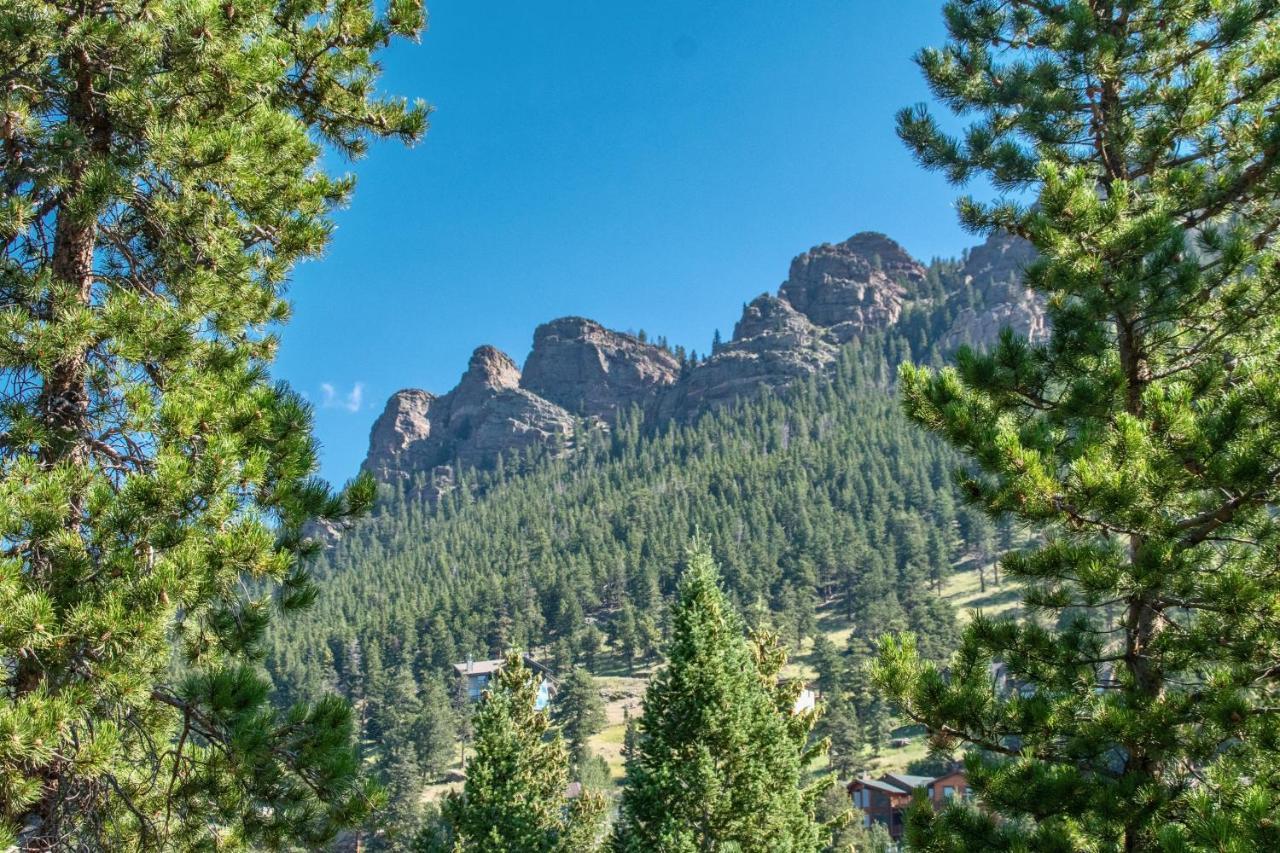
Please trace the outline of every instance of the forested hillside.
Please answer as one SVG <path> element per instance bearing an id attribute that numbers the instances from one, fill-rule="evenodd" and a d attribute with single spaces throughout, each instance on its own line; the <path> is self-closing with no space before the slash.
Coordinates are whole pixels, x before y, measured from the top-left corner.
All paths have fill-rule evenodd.
<path id="1" fill-rule="evenodd" d="M 963 505 L 950 478 L 961 458 L 905 419 L 895 397 L 896 366 L 904 359 L 938 361 L 945 345 L 934 344 L 963 312 L 987 307 L 982 283 L 961 275 L 962 262 L 935 262 L 924 277 L 935 296 L 906 310 L 893 328 L 857 337 L 840 348 L 830 367 L 774 392 L 764 387 L 690 421 L 660 418 L 633 405 L 607 427 L 574 430 L 566 442 L 508 452 L 490 469 L 463 467 L 442 489 L 432 469 L 384 484 L 376 513 L 345 532 L 318 560 L 319 600 L 272 636 L 268 660 L 282 701 L 338 693 L 356 704 L 367 757 L 403 804 L 456 760 L 459 730 L 451 664 L 495 657 L 512 647 L 528 648 L 558 673 L 580 664 L 597 673 L 647 671 L 670 633 L 669 610 L 692 541 L 700 539 L 719 562 L 730 598 L 751 624 L 770 624 L 793 648 L 808 647 L 823 622 L 840 626 L 842 659 L 820 675 L 843 680 L 868 658 L 878 637 L 890 630 L 914 630 L 927 657 L 940 660 L 954 648 L 959 631 L 950 605 L 939 595 L 953 564 L 969 555 L 984 563 L 998 550 L 1001 535 L 985 517 Z M 862 689 L 838 718 L 876 726 L 876 744 L 884 741 L 884 708 Z"/>
<path id="2" fill-rule="evenodd" d="M 552 645 L 561 666 L 599 649 L 603 632 L 628 659 L 647 656 L 662 628 L 663 607 L 691 538 L 700 534 L 723 564 L 726 583 L 744 611 L 772 618 L 792 640 L 812 633 L 816 606 L 832 599 L 869 639 L 895 624 L 918 630 L 939 654 L 950 646 L 952 618 L 932 594 L 978 520 L 957 506 L 948 475 L 957 458 L 906 422 L 885 387 L 890 370 L 878 346 L 847 352 L 834 377 L 739 403 L 688 426 L 671 424 L 651 435 L 637 417 L 623 418 L 611 433 L 597 432 L 577 455 L 512 464 L 468 481 L 435 508 L 402 492 L 388 495 L 378 515 L 346 535 L 320 565 L 326 580 L 317 606 L 274 636 L 273 666 L 290 688 L 313 692 L 335 684 L 345 691 L 360 677 L 359 662 L 376 645 L 385 661 L 411 661 L 417 673 L 437 672 L 460 659 L 492 657 L 506 647 Z"/>

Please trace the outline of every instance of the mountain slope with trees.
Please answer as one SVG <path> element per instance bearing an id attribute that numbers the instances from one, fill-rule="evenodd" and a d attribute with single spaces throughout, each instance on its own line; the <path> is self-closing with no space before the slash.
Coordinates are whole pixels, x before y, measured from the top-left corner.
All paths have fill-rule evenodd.
<path id="1" fill-rule="evenodd" d="M 531 650 L 557 672 L 576 666 L 619 674 L 651 665 L 669 633 L 669 607 L 689 541 L 700 536 L 721 566 L 726 593 L 752 626 L 772 625 L 793 648 L 820 634 L 819 617 L 839 622 L 848 638 L 826 677 L 849 697 L 840 720 L 847 751 L 863 717 L 868 738 L 884 744 L 890 711 L 870 693 L 858 667 L 886 630 L 910 630 L 922 638 L 926 656 L 939 661 L 953 649 L 959 633 L 951 608 L 939 595 L 956 560 L 992 554 L 1010 536 L 961 504 L 949 474 L 961 457 L 909 423 L 895 399 L 894 376 L 905 358 L 940 364 L 945 349 L 935 341 L 953 329 L 957 312 L 986 310 L 983 280 L 963 275 L 964 262 L 935 262 L 920 277 L 950 297 L 906 307 L 891 329 L 861 333 L 834 349 L 829 365 L 774 391 L 764 386 L 690 420 L 670 418 L 633 404 L 609 426 L 578 430 L 565 442 L 502 453 L 489 468 L 461 467 L 443 490 L 432 470 L 384 482 L 376 514 L 342 533 L 316 566 L 321 592 L 313 608 L 270 637 L 269 664 L 284 702 L 337 692 L 358 708 L 366 756 L 390 786 L 390 755 L 421 784 L 438 777 L 440 761 L 404 762 L 416 751 L 399 745 L 412 731 L 466 728 L 455 707 L 443 704 L 455 662 L 496 657 L 515 646 Z M 420 697 L 405 723 L 403 679 L 417 683 Z"/>

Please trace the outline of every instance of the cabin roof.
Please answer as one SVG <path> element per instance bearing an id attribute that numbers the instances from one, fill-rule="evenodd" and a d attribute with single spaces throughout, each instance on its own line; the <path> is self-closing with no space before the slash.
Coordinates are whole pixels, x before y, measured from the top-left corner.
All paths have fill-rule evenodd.
<path id="1" fill-rule="evenodd" d="M 452 666 L 459 675 L 472 675 L 491 674 L 500 670 L 505 663 L 505 659 L 490 659 L 492 660 L 474 661 L 469 661 L 460 663 L 456 663 Z"/>
<path id="2" fill-rule="evenodd" d="M 886 774 L 880 778 L 886 782 L 899 788 L 908 793 L 917 788 L 926 787 L 934 781 L 935 777 L 922 776 L 902 774 Z"/>
<path id="3" fill-rule="evenodd" d="M 866 777 L 861 777 L 850 783 L 851 786 L 857 785 L 895 795 L 903 795 L 907 792 L 893 785 L 880 780 L 877 780 Z"/>

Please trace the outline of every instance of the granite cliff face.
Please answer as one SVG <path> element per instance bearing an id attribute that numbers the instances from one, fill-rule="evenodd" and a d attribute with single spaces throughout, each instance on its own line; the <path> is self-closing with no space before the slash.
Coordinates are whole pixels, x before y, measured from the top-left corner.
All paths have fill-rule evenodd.
<path id="1" fill-rule="evenodd" d="M 682 366 L 670 352 L 627 335 L 609 330 L 594 321 L 576 317 L 568 317 L 546 323 L 535 330 L 532 350 L 525 364 L 522 382 L 523 387 L 573 413 L 611 421 L 619 410 L 635 405 L 647 408 L 661 392 L 677 381 Z"/>
<path id="2" fill-rule="evenodd" d="M 439 398 L 419 389 L 405 389 L 394 394 L 371 430 L 370 450 L 362 467 L 380 481 L 391 483 L 408 480 L 415 474 L 431 472 L 431 482 L 442 487 L 452 485 L 452 467 L 489 467 L 506 451 L 519 452 L 531 446 L 544 446 L 571 436 L 575 418 L 559 406 L 519 386 L 521 373 L 509 356 L 490 346 L 483 346 L 474 351 L 467 370 L 456 388 Z"/>
<path id="3" fill-rule="evenodd" d="M 923 283 L 927 273 L 926 268 L 910 256 L 895 242 L 881 234 L 861 233 L 837 245 L 823 244 L 799 256 L 792 261 L 788 280 L 780 287 L 779 296 L 816 325 L 825 328 L 834 339 L 843 344 L 866 330 L 883 328 L 896 323 L 912 289 Z"/>
<path id="4" fill-rule="evenodd" d="M 1015 334 L 1027 338 L 1034 343 L 1043 341 L 1048 336 L 1043 299 L 1022 284 L 1023 269 L 1035 259 L 1035 251 L 1027 241 L 1005 234 L 996 234 L 968 252 L 962 271 L 965 283 L 975 288 L 981 296 L 985 308 L 978 310 L 967 307 L 961 311 L 940 344 L 945 349 L 953 349 L 963 344 L 985 346 L 996 340 L 1002 328 L 1009 327 Z"/>
<path id="5" fill-rule="evenodd" d="M 886 235 L 862 232 L 839 244 L 822 244 L 795 258 L 777 295 L 763 294 L 747 304 L 731 338 L 705 360 L 684 365 L 669 351 L 579 317 L 558 318 L 537 328 L 523 373 L 509 357 L 489 345 L 476 349 L 458 386 L 440 397 L 416 388 L 397 391 L 373 426 L 364 469 L 386 484 L 414 481 L 429 499 L 451 489 L 457 468 L 492 466 L 501 455 L 533 447 L 568 448 L 577 429 L 608 427 L 619 412 L 638 406 L 652 418 L 686 420 L 763 388 L 777 389 L 826 369 L 837 360 L 841 345 L 861 336 L 890 328 L 914 305 L 925 311 L 937 307 L 937 297 L 926 298 L 930 271 Z M 1042 300 L 1021 284 L 1022 269 L 1035 257 L 1029 243 L 999 234 L 969 252 L 943 302 L 966 290 L 964 305 L 938 339 L 943 348 L 991 345 L 1005 325 L 1035 341 L 1047 335 Z"/>
<path id="6" fill-rule="evenodd" d="M 778 388 L 819 371 L 835 360 L 839 348 L 836 337 L 828 330 L 818 327 L 783 298 L 763 293 L 747 305 L 730 342 L 723 345 L 706 361 L 689 370 L 683 380 L 663 398 L 658 408 L 659 418 L 688 420 L 700 413 L 731 402 L 741 395 L 755 392 L 761 387 Z"/>

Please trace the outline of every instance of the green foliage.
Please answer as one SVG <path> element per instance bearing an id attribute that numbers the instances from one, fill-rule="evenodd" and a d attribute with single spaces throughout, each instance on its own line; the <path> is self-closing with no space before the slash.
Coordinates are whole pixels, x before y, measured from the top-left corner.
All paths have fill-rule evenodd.
<path id="1" fill-rule="evenodd" d="M 364 730 L 369 740 L 364 751 L 372 757 L 372 767 L 387 793 L 387 807 L 374 818 L 373 831 L 368 842 L 369 849 L 404 849 L 421 831 L 424 813 L 420 799 L 423 785 L 438 778 L 457 755 L 459 723 L 448 692 L 438 679 L 427 679 L 420 690 L 410 668 L 402 664 L 392 676 L 370 676 L 366 696 L 359 707 L 364 717 Z M 381 673 L 380 663 L 366 669 Z M 375 650 L 369 657 L 378 657 Z"/>
<path id="2" fill-rule="evenodd" d="M 464 471 L 458 488 L 433 507 L 418 496 L 415 483 L 385 495 L 375 517 L 354 526 L 320 562 L 317 575 L 325 578 L 316 606 L 271 635 L 270 665 L 283 700 L 307 699 L 333 691 L 356 700 L 369 650 L 376 647 L 388 667 L 408 660 L 420 680 L 470 656 L 480 660 L 500 653 L 506 644 L 553 646 L 562 666 L 595 657 L 596 670 L 652 662 L 670 625 L 666 610 L 677 585 L 673 569 L 696 528 L 723 562 L 727 589 L 737 606 L 794 626 L 804 621 L 794 615 L 817 601 L 850 618 L 868 653 L 885 625 L 897 625 L 931 638 L 938 657 L 954 647 L 956 632 L 951 609 L 928 590 L 928 550 L 915 563 L 904 556 L 914 517 L 928 528 L 956 525 L 948 471 L 959 459 L 908 423 L 880 383 L 902 343 L 873 341 L 850 351 L 834 376 L 727 407 L 692 423 L 649 430 L 634 416 L 623 417 L 611 432 L 582 436 L 573 457 L 511 460 L 502 473 Z"/>
<path id="3" fill-rule="evenodd" d="M 1280 276 L 1276 235 L 1280 227 L 1280 5 L 1272 0 L 1054 2 L 966 0 L 945 7 L 950 42 L 918 60 L 933 90 L 950 107 L 978 118 L 959 139 L 947 136 L 923 107 L 902 113 L 899 132 L 924 163 L 958 181 L 983 174 L 1009 196 L 990 206 L 963 199 L 961 219 L 976 230 L 1002 229 L 1029 239 L 1040 253 L 1027 281 L 1047 299 L 1053 337 L 1036 347 L 1007 334 L 988 355 L 961 350 L 954 369 L 904 368 L 901 385 L 908 414 L 972 457 L 961 487 L 992 515 L 1010 515 L 1044 534 L 1040 547 L 1004 557 L 1002 569 L 1024 587 L 1031 620 L 1021 625 L 975 618 L 947 671 L 921 662 L 911 637 L 884 644 L 878 675 L 881 686 L 944 741 L 982 746 L 968 761 L 970 781 L 995 816 L 957 807 L 936 817 L 921 808 L 912 824 L 911 842 L 921 849 L 1162 850 L 1276 849 L 1280 833 L 1272 816 L 1280 809 L 1279 612 L 1277 501 L 1280 494 Z M 995 657 L 1032 688 L 1007 697 L 993 693 L 987 663 Z"/>
<path id="4" fill-rule="evenodd" d="M 524 665 L 521 654 L 510 653 L 474 716 L 474 758 L 467 764 L 467 780 L 461 793 L 450 794 L 443 807 L 443 821 L 456 851 L 482 851 L 486 853 L 586 853 L 596 848 L 603 830 L 604 801 L 600 794 L 584 790 L 573 800 L 565 799 L 569 778 L 569 753 L 558 732 L 550 733 L 547 713 L 535 709 L 540 680 Z"/>
<path id="5" fill-rule="evenodd" d="M 818 805 L 818 816 L 830 827 L 830 835 L 824 850 L 828 853 L 889 853 L 895 849 L 895 844 L 882 823 L 873 823 L 864 827 L 862 812 L 849 807 L 850 796 L 844 784 L 836 783 L 826 788 Z"/>
<path id="6" fill-rule="evenodd" d="M 588 739 L 603 729 L 606 721 L 604 703 L 590 673 L 585 668 L 574 668 L 563 678 L 556 693 L 552 711 L 553 722 L 559 727 L 568 744 L 575 762 L 589 756 Z"/>
<path id="7" fill-rule="evenodd" d="M 834 692 L 825 706 L 815 731 L 827 740 L 829 746 L 828 753 L 831 766 L 839 778 L 849 779 L 859 775 L 866 767 L 864 755 L 867 744 L 854 703 L 843 692 Z"/>
<path id="8" fill-rule="evenodd" d="M 799 686 L 779 683 L 778 674 L 787 657 L 774 636 L 764 633 L 747 640 L 742 621 L 719 588 L 716 568 L 705 550 L 693 553 L 672 614 L 672 632 L 666 664 L 650 683 L 645 696 L 636 745 L 626 761 L 626 782 L 612 844 L 617 851 L 692 851 L 714 849 L 821 851 L 825 829 L 815 818 L 816 804 L 829 780 L 805 788 L 803 781 L 808 764 L 825 745 L 809 745 L 814 713 L 792 714 Z"/>
<path id="9" fill-rule="evenodd" d="M 329 213 L 348 199 L 353 181 L 324 169 L 325 152 L 359 156 L 373 137 L 416 140 L 425 129 L 426 109 L 376 95 L 377 51 L 394 38 L 415 38 L 423 24 L 423 8 L 412 0 L 376 5 L 365 0 L 49 3 L 15 0 L 0 9 L 0 55 L 5 56 L 0 157 L 0 337 L 4 394 L 0 406 L 0 657 L 3 685 L 0 720 L 0 847 L 102 849 L 315 846 L 362 817 L 377 798 L 357 777 L 349 709 L 331 696 L 310 707 L 273 708 L 261 669 L 265 630 L 276 612 L 304 607 L 313 597 L 299 532 L 310 517 L 340 518 L 368 509 L 374 485 L 362 479 L 338 496 L 318 481 L 308 405 L 268 377 L 279 324 L 288 318 L 285 285 L 294 263 L 321 253 L 331 228 Z"/>

